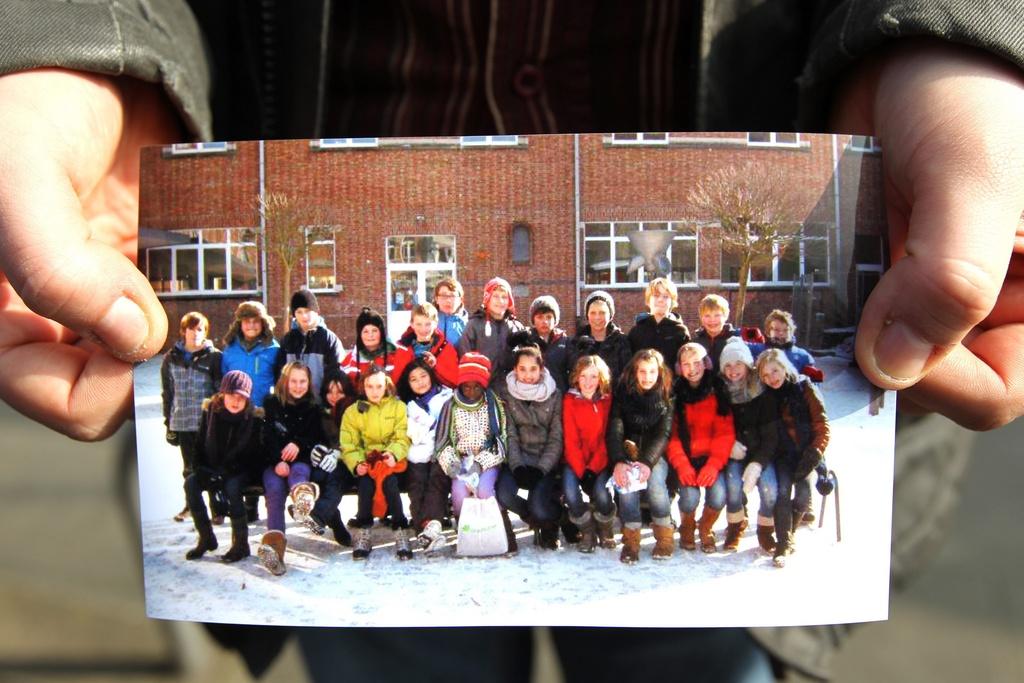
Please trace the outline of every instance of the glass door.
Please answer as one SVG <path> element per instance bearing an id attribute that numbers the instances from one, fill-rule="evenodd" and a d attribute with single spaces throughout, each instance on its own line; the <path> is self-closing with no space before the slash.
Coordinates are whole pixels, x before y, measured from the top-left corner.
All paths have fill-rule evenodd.
<path id="1" fill-rule="evenodd" d="M 411 310 L 418 303 L 431 301 L 435 284 L 442 278 L 455 275 L 455 237 L 448 235 L 435 236 L 397 236 L 386 238 L 387 267 L 388 337 L 394 342 L 404 333 L 410 324 Z"/>

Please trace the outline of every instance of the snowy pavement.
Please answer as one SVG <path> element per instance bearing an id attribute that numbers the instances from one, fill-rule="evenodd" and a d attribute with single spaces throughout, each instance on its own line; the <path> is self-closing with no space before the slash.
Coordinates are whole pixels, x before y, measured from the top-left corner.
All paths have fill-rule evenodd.
<path id="1" fill-rule="evenodd" d="M 828 379 L 822 388 L 830 415 L 831 441 L 825 457 L 840 478 L 842 502 L 842 542 L 836 543 L 834 497 L 830 495 L 823 528 L 802 526 L 797 533 L 797 551 L 780 570 L 758 548 L 752 524 L 734 554 L 677 551 L 671 560 L 656 563 L 649 557 L 654 538 L 645 528 L 640 563 L 629 567 L 618 562 L 619 548 L 583 555 L 570 545 L 553 552 L 534 548 L 529 531 L 519 526 L 519 555 L 509 558 L 461 559 L 448 556 L 427 557 L 418 551 L 411 562 L 396 560 L 390 529 L 374 529 L 374 550 L 367 562 L 352 562 L 350 549 L 336 545 L 329 533 L 321 538 L 290 522 L 288 530 L 287 574 L 273 577 L 256 562 L 255 549 L 265 528 L 262 520 L 249 527 L 253 557 L 228 566 L 217 557 L 231 544 L 228 525 L 215 528 L 221 548 L 197 561 L 186 561 L 183 554 L 196 543 L 192 525 L 170 520 L 183 504 L 180 451 L 165 442 L 160 406 L 159 358 L 135 368 L 136 413 L 147 611 L 151 617 L 235 623 L 358 626 L 526 625 L 645 626 L 786 625 L 879 620 L 887 617 L 895 403 L 895 394 L 887 393 L 878 415 L 869 415 L 869 385 L 844 359 L 819 359 Z M 343 520 L 355 515 L 355 496 L 346 496 L 342 504 Z M 724 536 L 724 514 L 715 527 L 720 542 Z M 821 497 L 813 493 L 813 510 L 820 513 Z M 757 492 L 752 493 L 749 510 L 756 510 Z"/>

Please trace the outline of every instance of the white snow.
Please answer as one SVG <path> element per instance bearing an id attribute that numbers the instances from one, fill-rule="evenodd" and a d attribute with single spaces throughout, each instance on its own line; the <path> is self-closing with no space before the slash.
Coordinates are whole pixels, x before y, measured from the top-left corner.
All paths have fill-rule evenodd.
<path id="1" fill-rule="evenodd" d="M 753 518 L 736 554 L 677 551 L 671 560 L 656 563 L 649 557 L 653 539 L 645 528 L 640 563 L 629 567 L 618 562 L 619 548 L 583 555 L 570 545 L 553 552 L 534 548 L 529 530 L 519 528 L 519 555 L 509 558 L 461 559 L 449 556 L 428 557 L 417 551 L 414 560 L 402 563 L 395 558 L 391 530 L 374 528 L 374 549 L 367 562 L 352 562 L 351 549 L 338 546 L 329 533 L 321 538 L 289 522 L 286 575 L 273 577 L 259 565 L 254 555 L 266 518 L 249 527 L 253 557 L 228 566 L 218 559 L 231 543 L 228 525 L 215 528 L 221 548 L 195 562 L 183 559 L 197 538 L 190 522 L 175 523 L 171 518 L 183 505 L 180 453 L 165 442 L 159 396 L 159 358 L 135 368 L 135 382 L 145 582 L 148 614 L 158 618 L 220 622 L 338 626 L 549 625 L 626 626 L 768 626 L 867 621 L 887 618 L 895 405 L 895 395 L 889 392 L 877 417 L 868 415 L 869 385 L 844 359 L 818 359 L 826 374 L 823 391 L 830 414 L 843 416 L 831 421 L 831 442 L 825 457 L 840 479 L 843 541 L 836 543 L 834 495 L 829 497 L 823 528 L 802 526 L 797 533 L 797 551 L 780 570 L 757 548 Z M 355 496 L 346 496 L 342 504 L 343 520 L 355 515 Z M 725 525 L 724 513 L 715 528 L 721 544 Z M 822 497 L 813 493 L 813 510 L 820 515 Z M 748 504 L 752 517 L 757 508 L 756 491 Z"/>

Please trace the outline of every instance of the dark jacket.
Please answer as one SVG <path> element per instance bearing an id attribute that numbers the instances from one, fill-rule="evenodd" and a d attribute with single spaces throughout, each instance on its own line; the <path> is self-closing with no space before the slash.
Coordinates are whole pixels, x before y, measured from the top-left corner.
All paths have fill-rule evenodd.
<path id="1" fill-rule="evenodd" d="M 263 447 L 265 464 L 272 466 L 281 460 L 280 452 L 289 443 L 295 443 L 299 448 L 298 457 L 292 462 L 302 462 L 310 465 L 310 452 L 313 446 L 326 443 L 326 437 L 323 432 L 319 405 L 311 398 L 292 404 L 283 404 L 276 395 L 270 395 L 264 403 Z"/>
<path id="2" fill-rule="evenodd" d="M 613 464 L 629 461 L 623 442 L 628 439 L 636 443 L 639 449 L 638 461 L 652 467 L 664 456 L 672 425 L 672 410 L 670 401 L 665 401 L 656 390 L 637 395 L 625 392 L 621 387 L 614 394 L 608 426 L 606 442 L 609 461 Z"/>
<path id="3" fill-rule="evenodd" d="M 179 341 L 165 354 L 161 367 L 162 403 L 165 428 L 170 431 L 191 432 L 198 431 L 203 401 L 214 394 L 218 387 L 222 376 L 222 353 L 215 348 L 210 340 L 206 340 L 202 348 L 193 353 L 187 362 L 183 344 Z"/>
<path id="4" fill-rule="evenodd" d="M 505 407 L 507 417 L 508 439 L 508 464 L 511 469 L 526 466 L 536 467 L 546 474 L 552 470 L 561 460 L 563 448 L 562 394 L 556 389 L 543 401 L 534 401 L 517 399 L 508 393 L 505 383 L 500 383 L 497 392 Z"/>
<path id="5" fill-rule="evenodd" d="M 578 359 L 584 355 L 599 355 L 609 367 L 611 381 L 611 385 L 615 386 L 623 370 L 629 362 L 633 354 L 629 339 L 614 322 L 609 322 L 607 328 L 605 339 L 601 341 L 595 340 L 591 335 L 591 326 L 587 324 L 580 327 L 577 334 L 570 343 L 570 358 L 568 364 L 570 375 Z"/>
<path id="6" fill-rule="evenodd" d="M 636 317 L 634 326 L 628 334 L 631 350 L 633 354 L 641 350 L 653 348 L 661 353 L 665 363 L 674 375 L 677 354 L 680 347 L 691 340 L 688 328 L 676 314 L 670 313 L 658 323 L 650 313 L 641 313 Z"/>
<path id="7" fill-rule="evenodd" d="M 743 444 L 747 449 L 744 464 L 755 461 L 765 467 L 773 462 L 776 455 L 778 440 L 778 406 L 774 395 L 766 390 L 746 403 L 731 403 L 737 441 Z"/>
<path id="8" fill-rule="evenodd" d="M 564 395 L 568 388 L 568 379 L 571 368 L 569 364 L 570 352 L 570 340 L 565 331 L 559 328 L 555 328 L 550 335 L 550 340 L 543 340 L 533 327 L 528 329 L 529 337 L 529 343 L 535 344 L 541 349 L 545 365 L 555 382 L 560 393 Z"/>
<path id="9" fill-rule="evenodd" d="M 492 363 L 491 378 L 503 381 L 505 376 L 512 368 L 512 353 L 508 345 L 508 336 L 526 329 L 522 322 L 510 312 L 506 312 L 504 319 L 500 321 L 492 321 L 481 306 L 471 314 L 461 337 L 458 348 L 460 356 L 469 351 L 476 351 L 486 356 Z"/>
<path id="10" fill-rule="evenodd" d="M 223 476 L 232 476 L 253 470 L 255 465 L 260 465 L 260 444 L 262 424 L 262 410 L 255 409 L 250 402 L 244 411 L 234 414 L 223 408 L 216 411 L 211 410 L 211 400 L 204 401 L 197 443 L 194 466 L 197 470 L 207 469 Z"/>
<path id="11" fill-rule="evenodd" d="M 720 366 L 719 361 L 721 353 L 729 338 L 740 335 L 740 330 L 735 328 L 729 323 L 725 323 L 722 330 L 717 336 L 712 339 L 705 329 L 701 327 L 694 333 L 692 341 L 699 344 L 704 347 L 712 361 L 712 372 L 717 374 Z"/>
<path id="12" fill-rule="evenodd" d="M 776 466 L 790 468 L 798 479 L 809 474 L 822 459 L 830 437 L 830 430 L 823 400 L 817 388 L 808 378 L 801 376 L 796 384 L 786 381 L 778 390 L 766 389 L 776 398 L 780 417 L 778 425 L 779 443 L 777 449 Z"/>
<path id="13" fill-rule="evenodd" d="M 275 367 L 275 377 L 279 377 L 281 370 L 286 363 L 298 360 L 309 366 L 312 376 L 311 392 L 315 395 L 319 394 L 324 373 L 337 372 L 344 357 L 344 349 L 338 337 L 321 322 L 315 328 L 305 333 L 293 322 L 292 327 L 279 343 L 281 347 Z"/>

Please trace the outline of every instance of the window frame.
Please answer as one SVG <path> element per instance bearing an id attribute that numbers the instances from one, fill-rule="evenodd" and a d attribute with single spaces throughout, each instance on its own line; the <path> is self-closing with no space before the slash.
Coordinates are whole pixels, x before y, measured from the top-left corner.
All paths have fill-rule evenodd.
<path id="1" fill-rule="evenodd" d="M 670 140 L 668 132 L 626 132 L 624 133 L 613 133 L 611 137 L 611 144 L 625 146 L 667 146 Z M 625 139 L 618 137 L 622 135 L 633 135 L 638 136 L 634 139 Z M 648 137 L 646 136 L 662 136 L 660 137 Z"/>
<path id="2" fill-rule="evenodd" d="M 183 157 L 210 154 L 224 154 L 233 151 L 235 148 L 233 144 L 225 141 L 209 141 L 210 142 L 175 143 L 165 146 L 163 151 L 165 155 L 174 157 L 185 156 Z"/>
<path id="3" fill-rule="evenodd" d="M 852 135 L 849 142 L 848 147 L 851 151 L 873 154 L 874 153 L 881 153 L 882 149 L 878 142 L 876 137 L 872 135 Z M 858 139 L 866 139 L 868 146 L 857 144 Z"/>
<path id="4" fill-rule="evenodd" d="M 641 266 L 636 273 L 637 281 L 615 282 L 617 267 L 611 267 L 615 261 L 615 244 L 629 243 L 628 235 L 616 235 L 615 227 L 618 224 L 637 224 L 642 232 L 646 226 L 653 226 L 645 229 L 673 229 L 676 233 L 667 252 L 668 260 L 672 262 L 673 250 L 677 242 L 692 242 L 694 251 L 694 272 L 693 282 L 675 282 L 678 287 L 699 289 L 700 264 L 699 227 L 693 221 L 668 219 L 668 220 L 595 220 L 583 222 L 581 228 L 583 232 L 582 242 L 583 252 L 582 265 L 583 275 L 582 288 L 627 290 L 645 288 L 649 282 L 645 267 Z M 587 244 L 603 242 L 609 244 L 609 282 L 604 284 L 587 282 Z M 609 236 L 587 236 L 587 228 L 591 225 L 609 225 Z M 692 235 L 680 232 L 678 228 L 688 228 L 692 226 L 694 230 Z M 656 225 L 668 226 L 665 228 L 655 228 Z"/>
<path id="5" fill-rule="evenodd" d="M 803 278 L 807 273 L 807 258 L 805 244 L 810 243 L 825 243 L 825 272 L 823 281 L 813 281 L 812 286 L 816 287 L 827 286 L 831 285 L 831 240 L 829 234 L 830 225 L 824 224 L 824 234 L 819 236 L 804 235 L 806 224 L 802 224 L 799 232 L 793 236 L 798 250 L 798 269 L 797 278 Z M 779 269 L 781 261 L 779 251 L 780 242 L 776 242 L 773 246 L 773 254 L 771 268 L 772 280 L 760 280 L 748 279 L 747 287 L 757 288 L 790 287 L 799 280 L 779 280 Z M 726 250 L 724 246 L 719 249 L 720 261 L 719 271 L 721 284 L 725 287 L 739 287 L 739 282 L 724 277 L 727 271 L 725 261 Z"/>
<path id="6" fill-rule="evenodd" d="M 311 141 L 311 146 L 320 150 L 370 149 L 379 147 L 379 137 L 350 137 L 348 138 L 322 138 Z"/>
<path id="7" fill-rule="evenodd" d="M 322 225 L 324 226 L 303 226 L 306 238 L 304 252 L 305 274 L 306 287 L 316 293 L 334 293 L 340 291 L 337 268 L 337 248 L 334 230 L 335 226 Z M 322 246 L 331 245 L 331 279 L 333 284 L 329 287 L 313 287 L 310 281 L 310 247 Z M 331 229 L 331 235 L 328 239 L 309 240 L 309 231 L 320 228 Z"/>
<path id="8" fill-rule="evenodd" d="M 219 227 L 217 228 L 197 228 L 182 230 L 167 230 L 170 234 L 196 233 L 198 238 L 197 243 L 175 244 L 150 247 L 145 250 L 146 270 L 145 274 L 151 285 L 157 283 L 151 277 L 151 260 L 154 252 L 167 251 L 170 255 L 170 272 L 168 282 L 172 288 L 167 291 L 154 287 L 159 298 L 185 298 L 233 296 L 258 294 L 261 290 L 259 265 L 255 266 L 255 287 L 247 289 L 233 289 L 232 284 L 232 250 L 237 249 L 252 248 L 255 253 L 254 265 L 259 263 L 259 229 L 255 227 Z M 206 276 L 206 251 L 213 249 L 223 250 L 225 261 L 225 289 L 209 289 L 205 288 Z M 196 252 L 197 288 L 189 289 L 177 289 L 177 283 L 181 280 L 177 277 L 178 259 L 178 252 Z M 227 242 L 206 242 L 203 233 L 223 229 L 227 234 Z M 254 241 L 232 241 L 234 234 L 243 231 L 252 231 L 255 237 Z"/>
<path id="9" fill-rule="evenodd" d="M 517 135 L 465 135 L 459 137 L 459 144 L 461 148 L 471 147 L 515 147 L 519 145 L 521 136 Z"/>
<path id="10" fill-rule="evenodd" d="M 746 132 L 747 145 L 751 147 L 760 147 L 781 148 L 796 149 L 800 147 L 802 142 L 799 133 L 758 131 Z M 759 141 L 751 140 L 751 133 L 761 133 L 769 135 L 769 141 Z M 795 141 L 791 142 L 781 142 L 777 139 L 779 135 L 795 135 Z"/>

